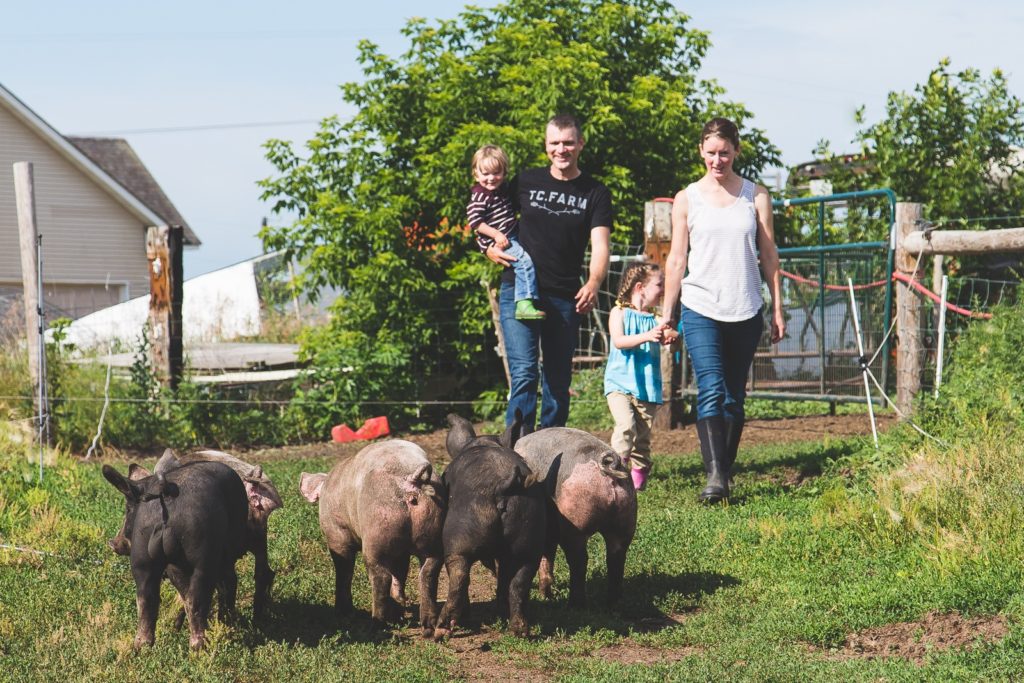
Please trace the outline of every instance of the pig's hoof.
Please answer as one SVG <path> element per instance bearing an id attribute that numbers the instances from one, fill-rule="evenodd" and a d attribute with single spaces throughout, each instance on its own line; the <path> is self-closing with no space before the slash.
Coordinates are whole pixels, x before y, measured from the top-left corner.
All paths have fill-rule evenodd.
<path id="1" fill-rule="evenodd" d="M 133 648 L 136 652 L 140 651 L 144 647 L 150 647 L 154 646 L 155 638 L 150 637 L 146 638 L 135 637 L 133 644 Z"/>

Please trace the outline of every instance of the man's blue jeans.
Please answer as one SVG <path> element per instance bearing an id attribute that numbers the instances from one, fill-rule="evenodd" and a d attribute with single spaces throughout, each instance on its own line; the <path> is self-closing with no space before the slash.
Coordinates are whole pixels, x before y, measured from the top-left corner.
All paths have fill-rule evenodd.
<path id="1" fill-rule="evenodd" d="M 764 321 L 760 312 L 748 320 L 736 322 L 723 322 L 714 320 L 682 306 L 681 319 L 686 347 L 690 357 L 697 384 L 697 420 L 720 415 L 729 420 L 742 420 L 744 416 L 744 405 L 747 376 L 763 331 Z"/>
<path id="2" fill-rule="evenodd" d="M 511 381 L 506 419 L 507 426 L 513 422 L 517 407 L 522 412 L 525 425 L 532 429 L 536 422 L 537 384 L 542 375 L 542 399 L 540 428 L 566 425 L 569 409 L 569 393 L 572 371 L 572 361 L 576 346 L 581 316 L 575 312 L 575 300 L 540 294 L 538 307 L 547 314 L 544 320 L 515 320 L 515 297 L 514 284 L 502 282 L 499 298 L 500 318 Z M 543 352 L 543 368 L 540 367 L 540 352 Z"/>

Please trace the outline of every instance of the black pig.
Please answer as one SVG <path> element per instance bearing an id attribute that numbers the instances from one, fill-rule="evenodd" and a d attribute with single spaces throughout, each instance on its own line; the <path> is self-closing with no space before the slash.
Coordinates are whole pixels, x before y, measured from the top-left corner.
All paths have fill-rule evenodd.
<path id="1" fill-rule="evenodd" d="M 158 475 L 130 481 L 109 465 L 103 467 L 103 475 L 126 499 L 124 534 L 130 545 L 130 562 L 137 589 L 138 628 L 134 643 L 136 648 L 153 644 L 160 601 L 160 582 L 165 573 L 178 592 L 186 608 L 190 630 L 190 645 L 194 650 L 203 647 L 214 588 L 219 591 L 222 614 L 234 612 L 237 581 L 235 562 L 243 554 L 248 505 L 245 489 L 240 478 L 231 468 L 217 462 L 194 462 Z"/>
<path id="2" fill-rule="evenodd" d="M 134 481 L 148 477 L 152 474 L 165 474 L 169 471 L 189 462 L 206 461 L 220 462 L 230 467 L 241 478 L 246 489 L 249 505 L 245 544 L 245 550 L 254 556 L 255 590 L 253 600 L 253 616 L 257 620 L 264 614 L 275 574 L 268 564 L 268 518 L 273 511 L 284 506 L 275 486 L 259 465 L 253 465 L 224 452 L 212 450 L 203 450 L 180 455 L 168 447 L 158 461 L 152 473 L 139 465 L 133 464 L 129 467 L 129 480 Z M 126 556 L 130 555 L 130 544 L 122 524 L 121 531 L 107 543 L 115 553 Z M 185 612 L 182 608 L 175 622 L 175 628 L 179 630 L 185 619 Z"/>
<path id="3" fill-rule="evenodd" d="M 435 638 L 444 636 L 463 618 L 469 603 L 469 570 L 476 560 L 495 568 L 497 576 L 497 605 L 500 615 L 508 617 L 510 629 L 514 634 L 525 637 L 529 630 L 526 609 L 531 584 L 540 559 L 545 531 L 546 505 L 543 487 L 522 458 L 512 450 L 519 427 L 518 421 L 498 439 L 493 437 L 477 437 L 471 424 L 460 416 L 448 415 L 450 428 L 446 445 L 452 460 L 441 477 L 449 493 L 448 510 L 443 529 L 442 538 L 450 593 L 439 618 Z"/>

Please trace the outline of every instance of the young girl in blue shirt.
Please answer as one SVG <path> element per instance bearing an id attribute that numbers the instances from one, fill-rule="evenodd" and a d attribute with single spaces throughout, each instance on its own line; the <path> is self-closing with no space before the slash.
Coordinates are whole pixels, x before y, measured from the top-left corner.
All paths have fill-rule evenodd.
<path id="1" fill-rule="evenodd" d="M 650 454 L 651 430 L 655 413 L 663 401 L 660 360 L 662 343 L 670 333 L 668 325 L 661 323 L 650 310 L 660 302 L 664 287 L 663 273 L 656 263 L 640 263 L 632 266 L 623 274 L 615 306 L 608 317 L 611 343 L 605 374 L 605 395 L 615 423 L 610 446 L 630 465 L 632 481 L 638 491 L 645 487 L 652 463 Z"/>

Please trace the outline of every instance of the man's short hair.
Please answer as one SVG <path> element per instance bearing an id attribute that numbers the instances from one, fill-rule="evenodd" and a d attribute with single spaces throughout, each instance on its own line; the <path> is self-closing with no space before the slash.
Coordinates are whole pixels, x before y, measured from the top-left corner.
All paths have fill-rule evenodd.
<path id="1" fill-rule="evenodd" d="M 577 138 L 582 139 L 582 131 L 580 123 L 576 116 L 569 113 L 561 113 L 552 117 L 548 122 L 547 126 L 552 126 L 560 130 L 574 129 L 576 133 Z"/>

